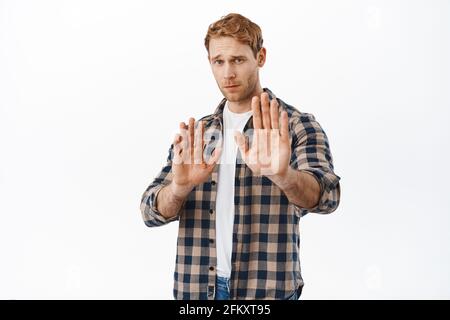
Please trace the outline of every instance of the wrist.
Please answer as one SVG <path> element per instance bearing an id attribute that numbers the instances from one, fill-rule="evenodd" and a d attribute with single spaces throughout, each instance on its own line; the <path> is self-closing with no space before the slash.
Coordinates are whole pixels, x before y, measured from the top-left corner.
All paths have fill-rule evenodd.
<path id="1" fill-rule="evenodd" d="M 288 168 L 283 174 L 279 174 L 275 175 L 269 177 L 278 187 L 284 191 L 289 189 L 296 185 L 298 181 L 297 176 L 297 171 L 288 166 Z"/>
<path id="2" fill-rule="evenodd" d="M 193 187 L 194 186 L 188 185 L 179 185 L 173 181 L 172 181 L 169 186 L 172 196 L 177 200 L 184 200 L 191 191 L 192 191 Z"/>

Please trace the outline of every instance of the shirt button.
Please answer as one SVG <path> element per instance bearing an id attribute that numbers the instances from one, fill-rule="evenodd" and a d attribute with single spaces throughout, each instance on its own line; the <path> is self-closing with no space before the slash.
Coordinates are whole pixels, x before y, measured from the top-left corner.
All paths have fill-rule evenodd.
<path id="1" fill-rule="evenodd" d="M 215 180 L 211 181 L 211 185 L 213 186 L 217 183 L 214 181 Z"/>
<path id="2" fill-rule="evenodd" d="M 213 239 L 209 239 L 209 241 L 211 244 L 215 242 L 214 241 Z"/>
<path id="3" fill-rule="evenodd" d="M 209 212 L 211 214 L 213 214 L 214 210 L 213 212 L 213 209 L 210 209 Z"/>
<path id="4" fill-rule="evenodd" d="M 211 266 L 210 265 L 209 270 L 213 271 L 215 269 L 213 268 L 215 267 Z"/>

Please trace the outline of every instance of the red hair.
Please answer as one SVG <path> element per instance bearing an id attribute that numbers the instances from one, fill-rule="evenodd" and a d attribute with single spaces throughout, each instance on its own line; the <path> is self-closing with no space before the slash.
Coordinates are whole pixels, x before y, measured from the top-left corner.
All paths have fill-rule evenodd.
<path id="1" fill-rule="evenodd" d="M 226 36 L 232 37 L 242 43 L 248 44 L 251 48 L 256 59 L 257 54 L 263 45 L 262 31 L 259 26 L 247 18 L 237 13 L 230 13 L 219 20 L 211 24 L 209 27 L 204 42 L 209 55 L 209 43 L 212 38 L 216 38 Z"/>

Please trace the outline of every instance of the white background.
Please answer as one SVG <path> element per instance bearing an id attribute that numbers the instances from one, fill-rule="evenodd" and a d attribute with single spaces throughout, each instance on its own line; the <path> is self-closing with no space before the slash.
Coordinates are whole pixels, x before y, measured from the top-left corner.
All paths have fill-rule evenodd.
<path id="1" fill-rule="evenodd" d="M 240 12 L 261 26 L 267 51 L 267 63 L 261 71 L 261 83 L 286 102 L 314 115 L 329 137 L 336 172 L 341 178 L 342 195 L 340 208 L 330 215 L 308 214 L 301 222 L 301 261 L 305 286 L 302 299 L 413 299 L 450 298 L 449 122 L 450 118 L 450 1 L 443 1 L 157 1 L 0 1 L 0 299 L 172 299 L 177 223 L 151 229 L 144 226 L 139 208 L 142 193 L 162 167 L 179 122 L 211 113 L 222 98 L 210 70 L 203 41 L 208 25 L 229 12 Z"/>

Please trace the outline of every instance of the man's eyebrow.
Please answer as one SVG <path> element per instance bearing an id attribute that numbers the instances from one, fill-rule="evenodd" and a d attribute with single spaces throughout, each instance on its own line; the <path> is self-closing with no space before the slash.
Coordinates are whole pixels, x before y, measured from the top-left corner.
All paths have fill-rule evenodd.
<path id="1" fill-rule="evenodd" d="M 246 58 L 246 57 L 242 55 L 238 55 L 236 56 L 232 55 L 231 58 L 234 59 L 239 58 L 241 59 Z M 219 58 L 223 55 L 220 54 L 218 55 L 217 55 L 210 60 L 214 60 Z"/>

